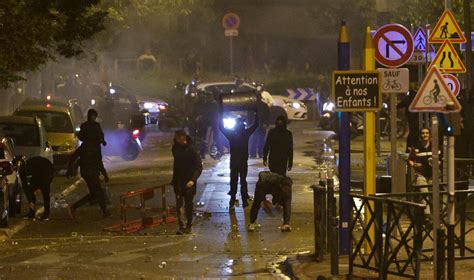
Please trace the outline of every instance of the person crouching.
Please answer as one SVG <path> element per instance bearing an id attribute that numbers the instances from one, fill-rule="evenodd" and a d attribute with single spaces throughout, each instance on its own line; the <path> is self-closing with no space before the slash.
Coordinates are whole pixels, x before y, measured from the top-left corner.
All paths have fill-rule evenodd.
<path id="1" fill-rule="evenodd" d="M 281 232 L 287 232 L 292 230 L 289 224 L 290 220 L 291 212 L 292 186 L 292 181 L 289 177 L 280 175 L 279 174 L 267 171 L 259 172 L 259 177 L 256 185 L 253 204 L 252 205 L 250 213 L 250 223 L 248 227 L 248 231 L 255 231 L 256 225 L 255 225 L 259 210 L 262 202 L 266 200 L 266 195 L 270 193 L 273 197 L 273 204 L 280 204 L 283 208 L 283 224 L 281 228 Z"/>

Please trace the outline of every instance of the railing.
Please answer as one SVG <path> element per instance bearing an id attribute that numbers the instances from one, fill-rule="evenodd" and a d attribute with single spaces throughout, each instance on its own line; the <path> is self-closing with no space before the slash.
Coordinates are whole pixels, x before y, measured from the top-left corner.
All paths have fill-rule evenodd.
<path id="1" fill-rule="evenodd" d="M 354 268 L 361 268 L 378 272 L 379 279 L 386 279 L 389 274 L 408 278 L 419 279 L 420 267 L 420 256 L 422 252 L 422 236 L 423 214 L 426 205 L 417 203 L 386 198 L 360 195 L 351 193 L 353 214 L 350 225 L 352 249 L 349 256 L 349 275 L 354 275 Z"/>

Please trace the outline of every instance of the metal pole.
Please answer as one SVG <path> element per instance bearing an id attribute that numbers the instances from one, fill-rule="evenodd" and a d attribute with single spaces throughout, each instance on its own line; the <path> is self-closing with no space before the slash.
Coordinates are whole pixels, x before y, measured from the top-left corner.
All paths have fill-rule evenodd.
<path id="1" fill-rule="evenodd" d="M 331 235 L 329 236 L 330 240 L 331 252 L 331 275 L 335 276 L 339 274 L 339 249 L 338 242 L 339 238 L 338 223 L 339 223 L 337 215 L 336 202 L 334 187 L 333 174 L 332 169 L 328 169 L 327 190 L 328 196 L 327 200 L 329 204 L 330 213 L 329 218 L 331 225 L 330 224 L 331 231 Z"/>
<path id="2" fill-rule="evenodd" d="M 453 280 L 455 279 L 455 269 L 454 246 L 454 239 L 455 217 L 455 136 L 448 136 L 447 159 L 448 157 L 448 174 L 447 178 L 448 186 L 448 207 L 447 211 L 448 217 L 448 227 L 447 231 L 448 237 L 448 279 Z"/>
<path id="3" fill-rule="evenodd" d="M 232 76 L 234 75 L 233 58 L 233 36 L 229 36 L 229 42 L 230 46 L 229 44 L 230 58 L 230 75 Z"/>
<path id="4" fill-rule="evenodd" d="M 350 113 L 344 111 L 341 115 L 339 134 L 339 162 L 340 190 L 339 209 L 341 226 L 340 224 L 340 253 L 345 255 L 349 254 L 350 246 L 350 236 L 349 227 L 351 204 L 349 195 L 350 191 L 351 163 L 350 121 Z M 345 21 L 344 20 L 341 24 L 338 43 L 338 70 L 350 70 L 350 45 L 348 31 Z"/>
<path id="5" fill-rule="evenodd" d="M 434 279 L 443 279 L 444 275 L 440 275 L 441 273 L 440 269 L 443 264 L 440 257 L 444 253 L 439 251 L 439 243 L 440 215 L 439 178 L 439 163 L 438 124 L 438 120 L 435 115 L 432 119 L 432 127 L 431 125 L 432 140 L 431 138 L 432 146 L 432 208 L 434 240 L 434 253 L 433 257 L 434 265 Z"/>
<path id="6" fill-rule="evenodd" d="M 390 130 L 391 152 L 391 171 L 391 188 L 393 193 L 393 190 L 398 190 L 398 180 L 396 172 L 397 168 L 396 169 L 397 161 L 397 132 L 397 107 L 396 109 L 397 103 L 397 94 L 392 93 L 390 96 Z"/>
<path id="7" fill-rule="evenodd" d="M 469 94 L 472 87 L 472 83 L 473 79 L 472 78 L 474 74 L 472 70 L 472 40 L 470 35 L 471 33 L 471 0 L 463 0 L 464 20 L 464 34 L 466 34 L 466 38 L 467 40 L 466 44 L 465 57 L 466 59 L 465 64 L 467 71 L 465 78 L 465 91 Z"/>
<path id="8" fill-rule="evenodd" d="M 374 112 L 366 112 L 365 115 L 364 152 L 364 195 L 371 195 L 375 194 L 376 188 L 376 150 L 374 141 L 375 135 L 375 125 L 376 121 Z M 364 62 L 363 66 L 364 70 L 375 70 L 375 50 L 370 33 L 371 30 L 369 26 L 366 28 L 364 51 Z M 368 231 L 369 240 L 374 240 L 375 234 L 374 226 L 372 225 Z M 365 217 L 366 221 L 370 221 L 370 212 L 366 208 Z M 370 253 L 369 244 L 365 244 L 366 248 L 366 253 Z M 374 207 L 372 202 L 370 207 Z"/>
<path id="9" fill-rule="evenodd" d="M 376 151 L 377 157 L 380 157 L 381 155 L 381 125 L 380 116 L 380 112 L 376 112 L 376 136 L 375 140 L 376 146 Z"/>

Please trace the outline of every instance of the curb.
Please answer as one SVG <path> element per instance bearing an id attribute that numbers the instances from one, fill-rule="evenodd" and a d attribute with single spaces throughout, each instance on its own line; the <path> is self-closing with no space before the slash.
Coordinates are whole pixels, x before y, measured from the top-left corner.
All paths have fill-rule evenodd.
<path id="1" fill-rule="evenodd" d="M 3 242 L 11 238 L 17 233 L 24 228 L 29 224 L 29 220 L 23 220 L 23 219 L 11 227 L 2 229 L 0 229 L 0 242 Z M 82 178 L 79 178 L 72 184 L 60 193 L 53 195 L 52 194 L 52 198 L 56 199 L 62 196 L 65 196 L 69 194 L 74 191 L 77 187 L 79 187 L 83 180 Z M 42 208 L 37 209 L 36 214 L 42 214 L 44 211 L 44 207 L 40 207 Z"/>

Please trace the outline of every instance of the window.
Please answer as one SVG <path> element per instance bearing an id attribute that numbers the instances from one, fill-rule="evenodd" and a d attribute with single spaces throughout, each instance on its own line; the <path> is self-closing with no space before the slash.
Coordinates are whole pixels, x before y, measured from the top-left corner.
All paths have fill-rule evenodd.
<path id="1" fill-rule="evenodd" d="M 40 139 L 38 127 L 34 125 L 22 124 L 10 124 L 0 123 L 0 136 L 7 137 L 13 139 L 15 145 L 20 146 L 26 146 L 31 147 L 36 146 L 40 146 Z"/>
<path id="2" fill-rule="evenodd" d="M 20 111 L 16 114 L 20 116 L 36 117 L 41 118 L 42 122 L 45 127 L 46 132 L 51 133 L 74 133 L 73 125 L 70 117 L 67 113 L 46 111 Z"/>

